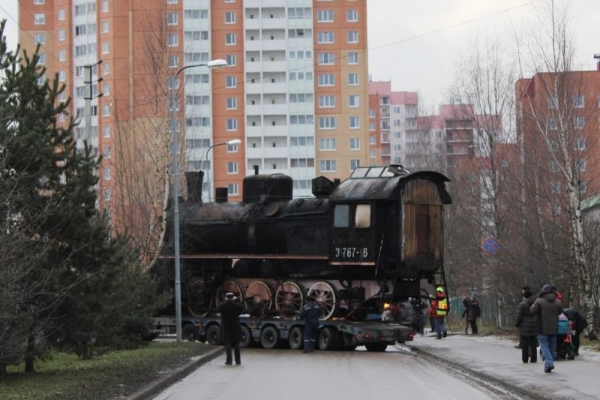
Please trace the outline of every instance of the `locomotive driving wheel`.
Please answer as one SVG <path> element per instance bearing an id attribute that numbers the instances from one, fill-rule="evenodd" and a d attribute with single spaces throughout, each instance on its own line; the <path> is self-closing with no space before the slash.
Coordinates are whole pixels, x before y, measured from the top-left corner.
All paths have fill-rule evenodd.
<path id="1" fill-rule="evenodd" d="M 275 306 L 280 316 L 285 319 L 292 319 L 300 313 L 304 302 L 304 289 L 297 282 L 291 281 L 286 281 L 278 286 L 275 296 Z"/>
<path id="2" fill-rule="evenodd" d="M 217 308 L 225 299 L 225 295 L 229 292 L 233 293 L 239 300 L 240 302 L 244 301 L 243 295 L 244 291 L 241 285 L 237 282 L 233 280 L 226 280 L 217 291 L 215 300 Z"/>
<path id="3" fill-rule="evenodd" d="M 335 289 L 329 282 L 323 281 L 319 281 L 314 284 L 309 288 L 307 296 L 314 298 L 316 303 L 320 306 L 322 310 L 324 315 L 319 319 L 324 320 L 329 319 L 333 314 L 335 310 L 337 302 L 337 293 Z"/>
<path id="4" fill-rule="evenodd" d="M 187 300 L 186 302 L 189 313 L 196 317 L 203 317 L 207 315 L 212 305 L 209 289 L 202 278 L 194 278 L 185 287 L 187 294 Z"/>
<path id="5" fill-rule="evenodd" d="M 252 313 L 259 317 L 263 317 L 272 305 L 272 292 L 269 286 L 264 281 L 255 281 L 249 285 L 245 292 L 245 300 L 246 308 L 252 311 Z"/>

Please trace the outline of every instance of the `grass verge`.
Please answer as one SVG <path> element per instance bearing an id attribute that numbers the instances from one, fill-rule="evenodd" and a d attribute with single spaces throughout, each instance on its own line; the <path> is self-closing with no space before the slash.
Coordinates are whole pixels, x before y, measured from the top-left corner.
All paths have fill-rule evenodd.
<path id="1" fill-rule="evenodd" d="M 109 353 L 85 361 L 72 354 L 54 353 L 50 359 L 36 364 L 35 374 L 23 374 L 23 365 L 9 368 L 9 374 L 0 378 L 0 397 L 4 400 L 59 400 L 105 400 L 126 397 L 162 376 L 183 365 L 193 357 L 203 355 L 216 347 L 197 342 L 193 343 L 189 342 L 180 343 L 153 342 L 143 348 Z"/>

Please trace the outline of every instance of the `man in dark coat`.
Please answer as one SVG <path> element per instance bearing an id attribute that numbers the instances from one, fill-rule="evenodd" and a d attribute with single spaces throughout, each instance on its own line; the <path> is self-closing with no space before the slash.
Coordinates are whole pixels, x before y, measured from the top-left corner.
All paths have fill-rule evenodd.
<path id="1" fill-rule="evenodd" d="M 226 346 L 226 365 L 232 365 L 232 347 L 233 347 L 236 366 L 241 364 L 240 343 L 242 336 L 241 326 L 239 317 L 245 310 L 241 303 L 235 301 L 237 297 L 232 293 L 230 292 L 225 295 L 225 301 L 219 305 L 219 311 L 221 315 L 221 327 L 220 327 L 222 338 Z"/>
<path id="2" fill-rule="evenodd" d="M 474 291 L 472 294 L 464 299 L 463 302 L 465 309 L 463 313 L 463 319 L 464 317 L 466 322 L 465 329 L 465 334 L 468 334 L 468 325 L 470 324 L 472 332 L 474 335 L 478 334 L 477 318 L 480 317 L 481 311 L 477 297 L 477 295 Z"/>
<path id="3" fill-rule="evenodd" d="M 311 295 L 298 316 L 298 319 L 305 319 L 304 332 L 304 346 L 303 353 L 309 353 L 314 351 L 319 323 L 319 318 L 322 312 L 321 307 L 314 301 L 316 300 Z"/>
<path id="4" fill-rule="evenodd" d="M 568 308 L 564 310 L 564 312 L 573 324 L 572 329 L 574 333 L 572 337 L 573 339 L 574 355 L 577 356 L 579 355 L 578 351 L 580 346 L 580 336 L 583 331 L 588 325 L 587 318 L 577 310 L 573 308 Z"/>
<path id="5" fill-rule="evenodd" d="M 558 329 L 558 317 L 563 311 L 561 302 L 557 299 L 556 294 L 552 289 L 552 285 L 546 284 L 531 307 L 530 310 L 532 314 L 537 316 L 537 327 L 538 337 L 544 361 L 544 372 L 549 373 L 554 369 L 554 364 L 553 360 L 556 349 Z"/>
<path id="6" fill-rule="evenodd" d="M 520 347 L 522 350 L 522 359 L 523 363 L 533 363 L 537 362 L 537 357 L 536 322 L 536 316 L 531 313 L 531 308 L 535 300 L 535 298 L 529 288 L 523 291 L 523 300 L 519 305 L 515 326 L 519 330 L 520 342 Z"/>

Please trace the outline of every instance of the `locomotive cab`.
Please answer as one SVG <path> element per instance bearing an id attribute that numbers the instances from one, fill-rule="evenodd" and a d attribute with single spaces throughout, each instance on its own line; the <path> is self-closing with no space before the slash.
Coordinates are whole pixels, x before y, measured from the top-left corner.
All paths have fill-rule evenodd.
<path id="1" fill-rule="evenodd" d="M 374 279 L 386 285 L 391 282 L 394 292 L 401 292 L 406 296 L 418 296 L 420 279 L 429 278 L 442 267 L 443 259 L 443 228 L 442 213 L 443 205 L 452 202 L 443 184 L 449 179 L 439 173 L 427 171 L 412 173 L 400 166 L 393 165 L 384 167 L 358 167 L 349 178 L 342 183 L 330 194 L 331 225 L 330 265 L 335 265 L 344 270 L 344 275 L 357 279 Z"/>

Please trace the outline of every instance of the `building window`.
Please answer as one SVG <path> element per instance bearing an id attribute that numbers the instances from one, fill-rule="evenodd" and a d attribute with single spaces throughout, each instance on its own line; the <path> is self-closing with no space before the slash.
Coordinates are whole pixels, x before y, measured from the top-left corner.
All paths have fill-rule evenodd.
<path id="1" fill-rule="evenodd" d="M 336 172 L 336 161 L 334 160 L 323 160 L 321 161 L 320 162 L 320 171 L 323 172 Z"/>
<path id="2" fill-rule="evenodd" d="M 350 73 L 349 76 L 349 85 L 354 86 L 358 85 L 359 83 L 359 75 L 355 73 Z"/>
<path id="3" fill-rule="evenodd" d="M 167 46 L 172 47 L 174 47 L 178 46 L 178 35 L 176 34 L 169 34 L 167 40 Z"/>
<path id="4" fill-rule="evenodd" d="M 349 52 L 348 55 L 348 64 L 350 65 L 354 65 L 358 64 L 358 53 L 356 52 Z"/>
<path id="5" fill-rule="evenodd" d="M 360 99 L 361 98 L 357 95 L 349 95 L 348 100 L 348 106 L 351 107 L 359 107 Z"/>
<path id="6" fill-rule="evenodd" d="M 35 13 L 34 16 L 34 24 L 37 25 L 45 25 L 45 14 L 43 13 Z"/>
<path id="7" fill-rule="evenodd" d="M 376 150 L 372 149 L 369 152 L 370 159 L 371 158 L 376 158 L 377 153 Z"/>
<path id="8" fill-rule="evenodd" d="M 360 167 L 360 160 L 356 159 L 352 160 L 350 160 L 350 167 L 351 171 L 352 171 L 357 168 Z"/>
<path id="9" fill-rule="evenodd" d="M 347 13 L 347 22 L 357 22 L 358 20 L 358 14 L 357 10 L 348 10 Z"/>
<path id="10" fill-rule="evenodd" d="M 107 159 L 111 159 L 111 147 L 109 146 L 104 146 L 103 151 L 103 158 Z"/>
<path id="11" fill-rule="evenodd" d="M 579 181 L 579 185 L 578 183 L 579 188 L 579 192 L 581 193 L 585 193 L 587 190 L 587 182 L 585 181 Z"/>
<path id="12" fill-rule="evenodd" d="M 176 13 L 167 13 L 167 25 L 178 25 L 178 14 Z"/>
<path id="13" fill-rule="evenodd" d="M 332 53 L 319 53 L 318 56 L 318 64 L 321 65 L 333 65 L 334 63 L 334 54 Z"/>
<path id="14" fill-rule="evenodd" d="M 65 41 L 66 37 L 66 33 L 65 29 L 60 29 L 58 32 L 58 40 L 61 41 Z"/>
<path id="15" fill-rule="evenodd" d="M 110 138 L 111 136 L 111 126 L 104 126 L 103 129 L 103 137 L 106 138 Z"/>
<path id="16" fill-rule="evenodd" d="M 103 190 L 103 200 L 107 202 L 109 202 L 111 201 L 112 193 L 110 189 L 107 189 Z"/>
<path id="17" fill-rule="evenodd" d="M 225 36 L 225 44 L 228 45 L 235 45 L 236 43 L 236 37 L 235 33 L 226 33 Z"/>
<path id="18" fill-rule="evenodd" d="M 59 81 L 63 82 L 66 81 L 66 72 L 63 70 L 62 70 L 58 72 L 58 75 Z"/>
<path id="19" fill-rule="evenodd" d="M 584 106 L 584 96 L 582 95 L 577 95 L 573 97 L 573 106 L 576 108 L 583 108 Z"/>
<path id="20" fill-rule="evenodd" d="M 45 0 L 34 0 L 34 4 L 37 5 L 41 5 L 45 4 Z"/>
<path id="21" fill-rule="evenodd" d="M 322 129 L 335 129 L 336 125 L 336 122 L 335 117 L 320 117 L 319 120 L 319 128 Z"/>
<path id="22" fill-rule="evenodd" d="M 108 54 L 109 52 L 109 43 L 107 42 L 103 42 L 102 45 L 102 54 Z"/>
<path id="23" fill-rule="evenodd" d="M 225 12 L 225 23 L 227 24 L 231 24 L 235 23 L 236 18 L 235 17 L 235 12 Z"/>
<path id="24" fill-rule="evenodd" d="M 585 117 L 581 116 L 577 117 L 575 117 L 574 121 L 574 125 L 575 129 L 583 129 L 585 126 Z"/>
<path id="25" fill-rule="evenodd" d="M 558 106 L 558 98 L 555 96 L 550 96 L 547 100 L 547 107 L 550 109 L 556 109 Z"/>
<path id="26" fill-rule="evenodd" d="M 45 34 L 43 33 L 36 33 L 34 37 L 35 42 L 39 44 L 45 44 Z"/>
<path id="27" fill-rule="evenodd" d="M 228 183 L 228 195 L 237 195 L 239 194 L 238 189 L 238 184 L 234 183 L 230 183 L 229 185 Z"/>
<path id="28" fill-rule="evenodd" d="M 360 139 L 356 138 L 350 138 L 349 141 L 349 149 L 352 150 L 360 150 Z"/>
<path id="29" fill-rule="evenodd" d="M 87 54 L 87 46 L 85 45 L 77 45 L 79 46 L 75 46 L 75 56 L 77 57 L 79 56 L 83 56 Z"/>
<path id="30" fill-rule="evenodd" d="M 556 130 L 557 128 L 557 124 L 555 119 L 553 118 L 548 118 L 547 125 L 547 129 L 550 130 Z"/>
<path id="31" fill-rule="evenodd" d="M 226 127 L 227 131 L 236 131 L 237 129 L 237 119 L 227 119 L 226 122 Z"/>
<path id="32" fill-rule="evenodd" d="M 586 170 L 586 160 L 584 159 L 577 159 L 576 162 L 575 167 L 576 171 L 581 172 L 585 172 Z"/>
<path id="33" fill-rule="evenodd" d="M 226 98 L 226 109 L 237 109 L 237 99 L 234 97 L 228 97 L 230 98 Z"/>
<path id="34" fill-rule="evenodd" d="M 238 151 L 238 145 L 236 144 L 227 144 L 227 152 L 230 153 L 237 153 Z M 236 122 L 237 124 L 237 121 Z"/>
<path id="35" fill-rule="evenodd" d="M 327 44 L 334 43 L 334 33 L 332 32 L 318 32 L 318 43 L 323 44 Z"/>
<path id="36" fill-rule="evenodd" d="M 60 21 L 64 21 L 65 19 L 65 10 L 62 8 L 58 10 L 58 20 Z"/>
<path id="37" fill-rule="evenodd" d="M 317 21 L 320 22 L 332 22 L 334 21 L 333 12 L 332 10 L 318 10 L 317 13 Z"/>
<path id="38" fill-rule="evenodd" d="M 369 138 L 369 144 L 374 145 L 375 145 L 377 140 L 375 135 L 370 135 Z"/>
<path id="39" fill-rule="evenodd" d="M 177 0 L 167 0 L 167 4 L 177 4 Z"/>
<path id="40" fill-rule="evenodd" d="M 360 126 L 359 117 L 355 116 L 351 116 L 350 118 L 349 116 L 349 128 L 352 129 L 358 129 Z"/>
<path id="41" fill-rule="evenodd" d="M 173 55 L 169 56 L 169 68 L 177 68 L 179 65 L 179 56 L 178 56 Z"/>
<path id="42" fill-rule="evenodd" d="M 335 78 L 334 74 L 319 74 L 318 79 L 318 86 L 334 86 L 335 84 Z"/>
<path id="43" fill-rule="evenodd" d="M 290 124 L 293 125 L 312 125 L 314 122 L 314 116 L 312 115 L 290 115 Z"/>
<path id="44" fill-rule="evenodd" d="M 109 31 L 109 21 L 102 21 L 101 23 L 101 27 L 102 33 L 108 33 Z"/>
<path id="45" fill-rule="evenodd" d="M 320 95 L 319 98 L 319 107 L 322 108 L 331 108 L 335 107 L 335 96 L 331 95 Z"/>
<path id="46" fill-rule="evenodd" d="M 226 87 L 229 88 L 233 88 L 237 87 L 237 77 L 233 76 L 227 76 L 226 79 Z"/>
<path id="47" fill-rule="evenodd" d="M 110 180 L 111 178 L 111 172 L 110 168 L 104 168 L 103 172 L 103 176 L 104 180 Z"/>
<path id="48" fill-rule="evenodd" d="M 236 55 L 231 54 L 227 54 L 225 58 L 226 62 L 227 62 L 228 66 L 236 66 L 237 64 L 237 59 Z"/>
<path id="49" fill-rule="evenodd" d="M 579 137 L 576 140 L 576 149 L 579 150 L 584 150 L 586 145 L 585 138 Z"/>
<path id="50" fill-rule="evenodd" d="M 64 49 L 62 49 L 58 51 L 58 57 L 59 61 L 65 61 L 66 59 L 66 50 Z"/>
<path id="51" fill-rule="evenodd" d="M 319 140 L 320 150 L 323 151 L 335 151 L 336 149 L 336 139 L 332 138 L 324 138 L 326 139 L 321 139 Z"/>
<path id="52" fill-rule="evenodd" d="M 111 116 L 110 115 L 110 106 L 109 104 L 105 104 L 104 106 L 103 104 L 103 117 Z"/>
<path id="53" fill-rule="evenodd" d="M 347 42 L 350 43 L 358 43 L 358 32 L 356 31 L 348 31 L 347 34 Z"/>
<path id="54" fill-rule="evenodd" d="M 238 163 L 236 162 L 228 162 L 227 165 L 227 173 L 230 174 L 237 174 L 238 172 Z"/>
<path id="55" fill-rule="evenodd" d="M 298 93 L 293 93 L 289 95 L 289 102 L 292 103 L 312 103 L 313 101 L 313 96 L 312 94 Z"/>

